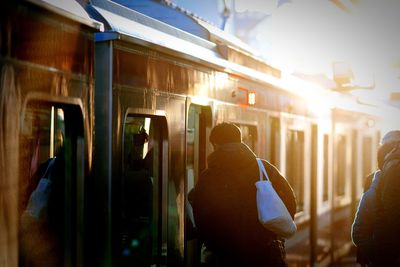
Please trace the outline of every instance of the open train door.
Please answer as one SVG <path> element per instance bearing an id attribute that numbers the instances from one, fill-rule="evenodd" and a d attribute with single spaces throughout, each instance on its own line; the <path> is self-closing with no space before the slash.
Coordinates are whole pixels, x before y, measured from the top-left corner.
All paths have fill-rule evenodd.
<path id="1" fill-rule="evenodd" d="M 185 254 L 185 266 L 195 266 L 199 265 L 201 244 L 198 243 L 195 232 L 195 223 L 192 210 L 190 203 L 190 193 L 199 179 L 200 174 L 206 167 L 206 158 L 209 153 L 211 153 L 211 146 L 207 140 L 211 130 L 212 122 L 211 110 L 210 106 L 204 106 L 191 103 L 190 102 L 187 114 L 186 141 L 186 172 L 185 187 L 186 197 L 185 212 L 186 210 L 185 245 L 186 249 Z"/>
<path id="2" fill-rule="evenodd" d="M 128 108 L 123 125 L 122 139 L 121 160 L 115 160 L 115 164 L 123 168 L 120 174 L 113 179 L 112 197 L 113 247 L 113 265 L 120 266 L 165 266 L 166 262 L 167 222 L 166 224 L 167 208 L 166 191 L 168 152 L 168 136 L 165 116 L 141 109 Z"/>
<path id="3" fill-rule="evenodd" d="M 50 101 L 40 98 L 27 101 L 22 111 L 20 132 L 18 212 L 19 220 L 19 264 L 23 266 L 82 266 L 84 258 L 84 209 L 85 157 L 84 127 L 82 111 L 78 103 L 68 104 Z"/>

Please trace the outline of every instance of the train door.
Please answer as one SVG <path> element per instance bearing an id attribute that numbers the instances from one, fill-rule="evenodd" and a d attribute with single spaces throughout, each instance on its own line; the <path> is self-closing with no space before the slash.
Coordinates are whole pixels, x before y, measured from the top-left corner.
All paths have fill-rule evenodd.
<path id="1" fill-rule="evenodd" d="M 20 146 L 18 207 L 19 213 L 19 266 L 79 266 L 83 265 L 84 199 L 85 155 L 83 117 L 79 106 L 39 101 L 28 101 L 24 109 L 21 124 Z"/>
<path id="2" fill-rule="evenodd" d="M 113 200 L 113 222 L 114 226 L 113 239 L 116 243 L 113 248 L 114 252 L 114 264 L 118 266 L 138 266 L 142 267 L 159 266 L 166 266 L 167 223 L 165 222 L 167 214 L 166 205 L 166 181 L 168 157 L 168 139 L 165 117 L 136 114 L 128 114 L 125 118 L 123 130 L 121 177 L 115 178 Z"/>
<path id="3" fill-rule="evenodd" d="M 200 174 L 206 167 L 206 157 L 211 151 L 208 140 L 211 126 L 211 109 L 200 105 L 190 104 L 188 112 L 187 122 L 186 145 L 187 152 L 186 161 L 186 201 L 191 201 L 190 200 L 190 193 L 196 184 Z M 186 212 L 185 243 L 185 262 L 186 266 L 198 266 L 200 259 L 200 247 L 202 245 L 197 243 L 197 239 L 194 235 L 194 228 L 195 224 L 192 209 L 189 203 L 186 202 Z"/>

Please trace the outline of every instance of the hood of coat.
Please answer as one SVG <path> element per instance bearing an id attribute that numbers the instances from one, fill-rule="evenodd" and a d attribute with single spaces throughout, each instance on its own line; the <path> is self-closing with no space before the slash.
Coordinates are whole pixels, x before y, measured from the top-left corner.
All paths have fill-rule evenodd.
<path id="1" fill-rule="evenodd" d="M 208 168 L 230 167 L 236 169 L 241 169 L 247 166 L 255 161 L 256 156 L 250 148 L 246 144 L 242 143 L 229 143 L 227 144 L 219 145 L 215 151 L 210 154 L 207 160 L 208 162 Z"/>

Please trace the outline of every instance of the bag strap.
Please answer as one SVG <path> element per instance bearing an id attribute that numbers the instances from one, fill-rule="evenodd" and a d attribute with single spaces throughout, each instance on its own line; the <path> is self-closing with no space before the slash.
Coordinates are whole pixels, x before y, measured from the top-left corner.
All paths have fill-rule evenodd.
<path id="1" fill-rule="evenodd" d="M 263 179 L 263 175 L 265 176 L 267 181 L 270 180 L 268 175 L 266 171 L 263 163 L 261 159 L 260 158 L 256 158 L 258 164 L 259 170 L 259 180 L 262 181 Z"/>

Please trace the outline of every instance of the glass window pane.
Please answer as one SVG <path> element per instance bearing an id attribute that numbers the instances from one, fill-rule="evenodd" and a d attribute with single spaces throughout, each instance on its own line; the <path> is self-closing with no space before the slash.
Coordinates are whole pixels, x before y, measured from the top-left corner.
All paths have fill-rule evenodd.
<path id="1" fill-rule="evenodd" d="M 304 133 L 300 131 L 290 130 L 287 132 L 287 136 L 286 167 L 286 177 L 288 181 L 293 188 L 297 201 L 297 211 L 303 211 L 304 207 Z"/>

